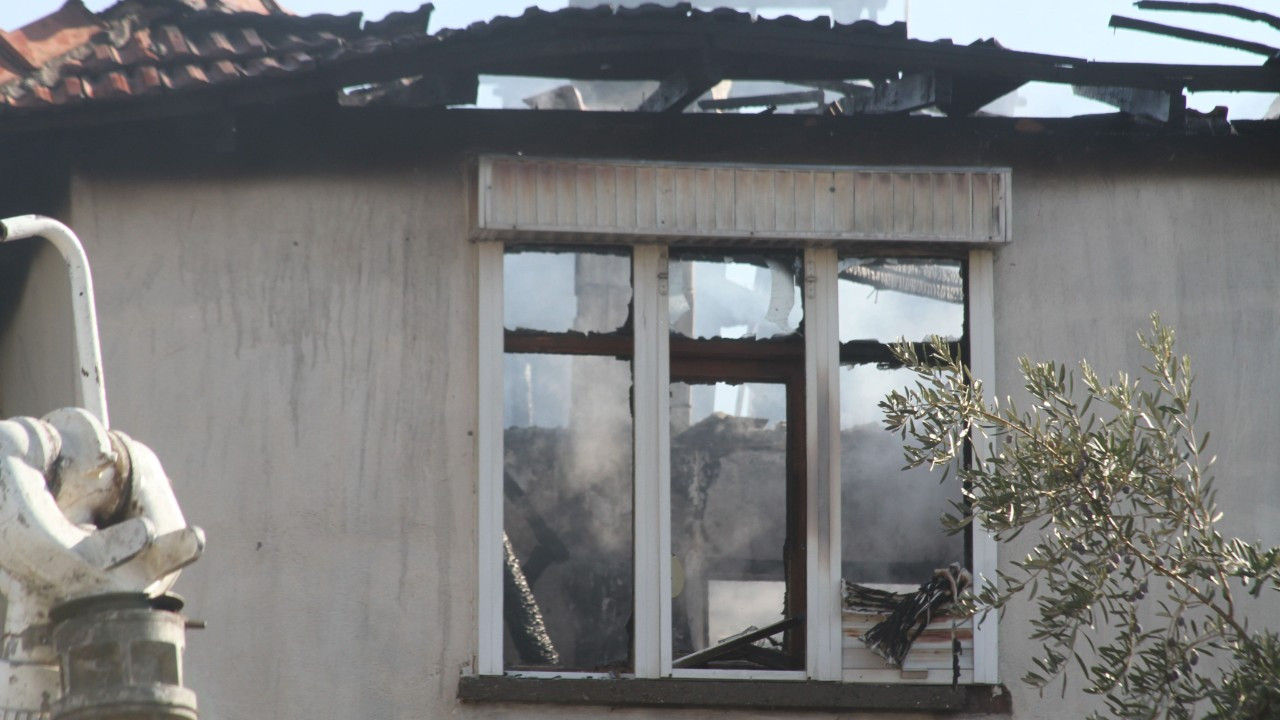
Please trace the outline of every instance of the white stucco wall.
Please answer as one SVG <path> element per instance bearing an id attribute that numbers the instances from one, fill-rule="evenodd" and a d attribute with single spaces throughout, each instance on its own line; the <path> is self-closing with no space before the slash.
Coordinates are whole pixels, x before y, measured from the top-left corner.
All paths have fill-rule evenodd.
<path id="1" fill-rule="evenodd" d="M 475 251 L 467 241 L 462 166 L 453 160 L 414 170 L 139 178 L 102 171 L 84 171 L 73 181 L 71 222 L 84 240 L 97 277 L 107 386 L 114 425 L 153 446 L 173 478 L 190 521 L 207 528 L 208 555 L 185 573 L 177 588 L 210 628 L 189 638 L 188 672 L 207 720 L 383 718 L 584 718 L 807 717 L 788 714 L 459 706 L 454 699 L 457 678 L 471 663 L 475 642 Z M 1197 174 L 1106 176 L 1083 170 L 1050 172 L 1014 166 L 1014 243 L 996 256 L 998 392 L 1016 391 L 1016 357 L 1088 359 L 1101 371 L 1137 368 L 1144 359 L 1133 337 L 1153 309 L 1174 325 L 1198 369 L 1203 426 L 1212 429 L 1226 521 L 1244 535 L 1280 543 L 1277 424 L 1280 405 L 1271 389 L 1280 367 L 1276 280 L 1280 275 L 1280 179 Z M 1038 696 L 1016 682 L 1031 658 L 1018 630 L 1027 613 L 1015 607 L 1002 630 L 1002 671 L 1019 719 L 1081 715 L 1079 694 Z"/>

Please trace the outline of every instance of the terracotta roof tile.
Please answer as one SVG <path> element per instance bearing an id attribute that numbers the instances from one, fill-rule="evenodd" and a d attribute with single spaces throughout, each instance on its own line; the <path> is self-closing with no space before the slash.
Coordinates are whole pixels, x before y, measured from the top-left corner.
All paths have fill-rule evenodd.
<path id="1" fill-rule="evenodd" d="M 262 77 L 276 77 L 313 70 L 319 65 L 365 54 L 390 51 L 391 41 L 373 35 L 409 32 L 424 40 L 431 6 L 427 4 L 414 13 L 396 13 L 362 31 L 359 14 L 297 17 L 282 9 L 275 0 L 123 0 L 97 14 L 86 9 L 80 0 L 70 0 L 59 10 L 16 31 L 0 32 L 0 109 L 53 107 L 85 100 L 123 100 L 131 96 L 180 91 Z"/>

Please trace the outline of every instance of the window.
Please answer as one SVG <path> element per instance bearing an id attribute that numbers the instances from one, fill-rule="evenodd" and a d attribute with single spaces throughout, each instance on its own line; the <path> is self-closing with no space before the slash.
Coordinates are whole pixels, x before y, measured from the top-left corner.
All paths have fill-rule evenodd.
<path id="1" fill-rule="evenodd" d="M 572 244 L 582 235 L 538 227 L 539 235 L 497 234 L 480 243 L 480 673 L 491 674 L 951 682 L 954 666 L 949 646 L 935 650 L 925 638 L 902 668 L 888 666 L 854 639 L 869 619 L 841 609 L 841 580 L 872 586 L 919 585 L 936 569 L 958 561 L 989 577 L 994 575 L 994 552 L 986 536 L 952 537 L 937 532 L 937 517 L 959 493 L 954 485 L 900 479 L 901 451 L 896 439 L 879 430 L 878 398 L 905 379 L 892 365 L 886 344 L 901 336 L 917 342 L 937 333 L 957 344 L 980 375 L 991 373 L 991 252 L 966 244 L 815 247 L 804 241 L 763 245 L 704 233 L 685 237 L 619 237 L 614 244 Z M 976 630 L 967 622 L 952 632 L 964 641 L 962 682 L 995 682 L 995 620 Z M 546 168 L 531 175 L 535 195 L 554 210 L 524 209 L 528 226 L 567 216 L 586 218 L 580 172 L 547 187 L 576 188 L 577 208 L 535 189 Z"/>

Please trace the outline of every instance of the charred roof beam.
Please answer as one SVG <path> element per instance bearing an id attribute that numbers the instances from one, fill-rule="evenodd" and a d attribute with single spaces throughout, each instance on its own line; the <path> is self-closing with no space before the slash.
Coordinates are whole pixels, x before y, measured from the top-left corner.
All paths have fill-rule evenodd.
<path id="1" fill-rule="evenodd" d="M 904 76 L 900 79 L 878 84 L 872 93 L 847 96 L 840 101 L 840 108 L 843 114 L 885 114 L 912 111 L 948 103 L 952 100 L 952 80 L 950 75 L 933 71 L 927 71 Z"/>
<path id="2" fill-rule="evenodd" d="M 1230 48 L 1274 58 L 1280 53 L 1280 49 L 1260 43 L 1251 42 L 1215 34 L 1120 16 L 1113 14 L 1108 25 L 1113 28 L 1126 29 L 1172 37 Z"/>
<path id="3" fill-rule="evenodd" d="M 822 105 L 825 101 L 824 91 L 820 89 L 764 95 L 747 96 L 699 101 L 698 105 L 699 109 L 706 111 L 741 109 L 747 107 L 772 106 L 776 107 L 789 105 L 810 104 Z"/>
<path id="4" fill-rule="evenodd" d="M 680 113 L 723 79 L 722 73 L 717 64 L 706 57 L 679 69 L 659 82 L 659 87 L 650 95 L 643 100 L 637 108 L 638 112 L 655 112 Z"/>
<path id="5" fill-rule="evenodd" d="M 1087 86 L 1075 85 L 1073 89 L 1075 95 L 1105 103 L 1137 117 L 1142 117 L 1163 123 L 1167 122 L 1180 110 L 1185 108 L 1185 100 L 1181 92 L 1174 92 L 1139 88 L 1119 87 Z"/>
<path id="6" fill-rule="evenodd" d="M 1263 22 L 1280 31 L 1280 17 L 1259 11 L 1227 4 L 1210 2 L 1205 3 L 1173 1 L 1169 0 L 1140 0 L 1134 4 L 1138 9 L 1151 10 L 1163 10 L 1223 15 L 1251 21 Z"/>

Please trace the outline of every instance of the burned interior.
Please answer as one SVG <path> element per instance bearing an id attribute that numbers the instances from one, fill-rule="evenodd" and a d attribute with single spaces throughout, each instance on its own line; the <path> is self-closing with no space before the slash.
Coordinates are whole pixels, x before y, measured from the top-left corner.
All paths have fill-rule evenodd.
<path id="1" fill-rule="evenodd" d="M 805 372 L 803 260 L 796 250 L 671 249 L 668 260 L 670 351 L 670 524 L 672 560 L 671 665 L 678 669 L 803 669 L 805 601 Z M 629 671 L 632 633 L 631 269 L 628 256 L 612 249 L 514 245 L 506 250 L 504 401 L 507 667 L 516 670 Z M 947 337 L 957 352 L 965 348 L 964 261 L 953 259 L 849 256 L 839 262 L 840 309 L 849 315 L 840 325 L 842 473 L 844 477 L 843 574 L 848 581 L 889 589 L 913 588 L 939 568 L 966 562 L 964 539 L 940 534 L 936 518 L 959 499 L 958 487 L 900 477 L 901 448 L 879 426 L 875 403 L 899 378 L 887 344 L 899 338 Z"/>

